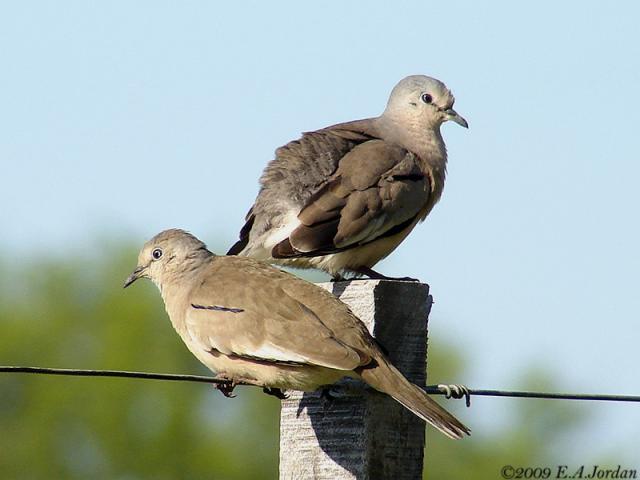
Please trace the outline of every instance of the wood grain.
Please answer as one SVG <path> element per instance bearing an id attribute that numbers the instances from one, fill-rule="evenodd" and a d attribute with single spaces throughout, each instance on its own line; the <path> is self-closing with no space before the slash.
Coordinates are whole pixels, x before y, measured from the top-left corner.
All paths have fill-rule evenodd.
<path id="1" fill-rule="evenodd" d="M 392 399 L 369 388 L 361 382 L 345 378 L 332 393 L 335 398 L 329 401 L 318 393 L 290 392 L 290 398 L 282 402 L 280 429 L 280 480 L 302 479 L 337 480 L 349 479 L 368 480 L 392 479 L 405 480 L 422 479 L 425 433 L 425 423 Z M 393 363 L 414 383 L 424 387 L 426 379 L 427 330 L 428 318 L 432 303 L 428 285 L 411 282 L 371 280 L 351 281 L 319 284 L 350 306 L 386 350 Z"/>

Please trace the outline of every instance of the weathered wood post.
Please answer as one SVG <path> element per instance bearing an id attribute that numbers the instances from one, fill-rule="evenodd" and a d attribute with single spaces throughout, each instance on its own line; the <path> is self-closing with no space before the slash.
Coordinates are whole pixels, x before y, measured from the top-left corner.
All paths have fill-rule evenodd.
<path id="1" fill-rule="evenodd" d="M 352 379 L 342 381 L 338 397 L 330 401 L 316 393 L 290 392 L 292 397 L 282 402 L 280 426 L 280 480 L 305 479 L 341 480 L 346 479 L 370 480 L 391 479 L 422 479 L 425 423 L 388 396 L 379 393 Z M 427 322 L 432 303 L 428 285 L 411 282 L 370 280 L 352 281 L 320 284 L 348 305 L 387 350 L 392 361 L 410 380 L 422 387 L 426 384 Z"/>

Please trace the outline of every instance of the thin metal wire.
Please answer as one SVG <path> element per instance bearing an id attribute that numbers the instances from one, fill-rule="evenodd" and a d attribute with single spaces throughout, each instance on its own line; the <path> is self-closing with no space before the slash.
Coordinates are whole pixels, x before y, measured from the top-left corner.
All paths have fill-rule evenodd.
<path id="1" fill-rule="evenodd" d="M 0 366 L 0 373 L 19 373 L 52 375 L 98 377 L 133 378 L 138 379 L 193 382 L 231 385 L 229 380 L 220 376 L 215 377 L 195 375 L 172 374 L 112 370 L 93 370 L 16 366 Z M 454 387 L 467 391 L 469 395 L 478 396 L 525 398 L 596 401 L 640 402 L 640 395 L 590 394 L 555 393 L 524 391 L 516 391 L 481 389 L 468 389 L 458 386 L 448 386 L 449 388 Z M 430 385 L 425 388 L 426 392 L 430 394 L 444 395 L 448 397 L 459 398 L 467 397 L 464 391 L 457 395 L 447 394 L 446 386 L 438 385 Z M 258 386 L 252 382 L 235 382 L 236 385 Z"/>
<path id="2" fill-rule="evenodd" d="M 214 377 L 197 375 L 175 374 L 156 373 L 114 370 L 97 370 L 75 369 L 52 368 L 40 367 L 16 366 L 0 366 L 0 373 L 20 373 L 69 376 L 103 377 L 130 378 L 152 380 L 181 381 L 215 384 L 223 384 L 227 385 L 233 383 L 228 379 L 221 376 Z M 237 381 L 233 384 L 238 385 L 256 386 L 255 384 L 243 381 Z"/>
<path id="3" fill-rule="evenodd" d="M 470 389 L 469 394 L 477 396 L 508 397 L 523 398 L 553 399 L 574 400 L 603 401 L 634 402 L 640 402 L 640 396 L 636 395 L 599 394 L 584 394 L 562 393 L 552 393 L 525 391 L 512 391 L 483 389 Z"/>

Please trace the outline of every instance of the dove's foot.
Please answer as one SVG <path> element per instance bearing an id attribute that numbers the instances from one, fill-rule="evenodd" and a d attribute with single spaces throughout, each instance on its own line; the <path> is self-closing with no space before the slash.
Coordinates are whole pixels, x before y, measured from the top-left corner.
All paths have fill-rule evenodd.
<path id="1" fill-rule="evenodd" d="M 264 387 L 263 392 L 268 395 L 273 396 L 281 400 L 283 400 L 289 398 L 289 395 L 285 394 L 281 389 L 277 388 Z"/>
<path id="2" fill-rule="evenodd" d="M 414 282 L 418 282 L 419 280 L 414 278 L 408 277 L 391 277 L 383 275 L 368 267 L 361 266 L 356 269 L 351 270 L 355 273 L 360 275 L 364 275 L 371 279 L 386 280 L 409 281 Z"/>
<path id="3" fill-rule="evenodd" d="M 221 392 L 225 397 L 230 398 L 234 398 L 236 395 L 232 393 L 236 385 L 233 381 L 228 381 L 230 382 L 219 383 L 215 384 L 214 387 L 215 388 Z"/>
<path id="4" fill-rule="evenodd" d="M 328 386 L 323 387 L 320 391 L 320 399 L 322 403 L 324 409 L 331 409 L 334 402 L 338 401 L 342 398 L 348 397 L 348 392 L 344 385 L 333 384 Z"/>
<path id="5" fill-rule="evenodd" d="M 320 398 L 324 401 L 330 404 L 334 401 L 337 397 L 331 393 L 332 387 L 333 386 L 329 386 L 322 388 L 322 389 L 320 393 Z"/>

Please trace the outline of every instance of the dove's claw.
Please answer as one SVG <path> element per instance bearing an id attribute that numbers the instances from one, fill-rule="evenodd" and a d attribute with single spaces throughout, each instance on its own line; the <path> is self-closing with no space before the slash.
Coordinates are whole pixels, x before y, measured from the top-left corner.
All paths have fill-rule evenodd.
<path id="1" fill-rule="evenodd" d="M 322 399 L 328 403 L 330 403 L 334 401 L 337 397 L 335 396 L 331 393 L 332 387 L 330 386 L 322 389 L 320 395 L 321 399 Z"/>
<path id="2" fill-rule="evenodd" d="M 273 396 L 281 400 L 283 400 L 289 398 L 289 395 L 285 394 L 280 388 L 276 388 L 264 387 L 263 392 L 268 395 Z"/>
<path id="3" fill-rule="evenodd" d="M 233 381 L 229 381 L 231 382 L 218 383 L 213 386 L 222 393 L 225 397 L 230 398 L 234 398 L 236 395 L 232 393 L 236 385 Z"/>
<path id="4" fill-rule="evenodd" d="M 419 282 L 419 280 L 414 278 L 408 277 L 390 277 L 382 274 L 368 267 L 363 266 L 353 270 L 353 272 L 357 274 L 366 276 L 371 279 L 388 280 L 397 280 L 404 281 Z"/>

